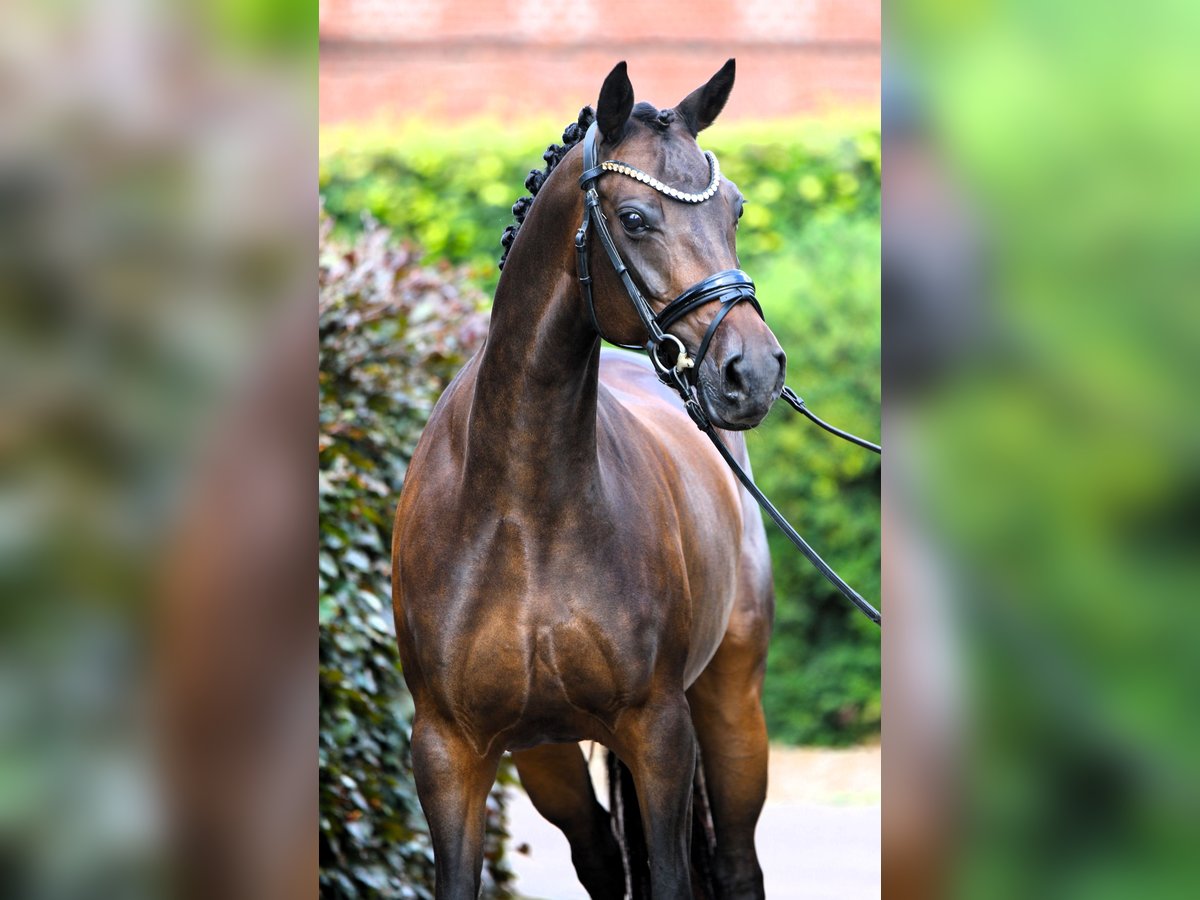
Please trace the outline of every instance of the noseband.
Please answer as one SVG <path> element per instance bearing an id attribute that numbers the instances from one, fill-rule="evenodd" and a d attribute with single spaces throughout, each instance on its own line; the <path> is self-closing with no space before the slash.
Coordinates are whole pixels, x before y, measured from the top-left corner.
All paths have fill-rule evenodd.
<path id="1" fill-rule="evenodd" d="M 636 285 L 615 244 L 601 208 L 596 186 L 600 175 L 609 172 L 636 179 L 678 202 L 697 204 L 707 201 L 717 193 L 721 176 L 716 157 L 710 152 L 704 153 L 710 165 L 710 183 L 702 193 L 687 193 L 664 184 L 645 172 L 615 160 L 597 163 L 600 136 L 597 124 L 593 122 L 583 140 L 583 173 L 579 180 L 585 198 L 582 222 L 575 239 L 579 281 L 595 328 L 603 339 L 626 349 L 643 349 L 637 345 L 613 341 L 604 334 L 596 316 L 588 258 L 588 235 L 594 230 L 648 334 L 645 348 L 661 381 L 685 394 L 696 385 L 700 365 L 721 322 L 740 301 L 748 301 L 762 318 L 763 313 L 757 300 L 753 281 L 739 268 L 715 273 L 690 287 L 669 303 L 656 315 Z M 717 301 L 721 307 L 708 326 L 694 357 L 690 357 L 682 340 L 667 330 L 698 307 Z"/>

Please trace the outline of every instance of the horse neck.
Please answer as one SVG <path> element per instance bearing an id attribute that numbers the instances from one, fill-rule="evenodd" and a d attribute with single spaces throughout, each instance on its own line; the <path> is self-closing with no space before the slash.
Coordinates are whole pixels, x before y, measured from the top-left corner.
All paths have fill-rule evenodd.
<path id="1" fill-rule="evenodd" d="M 583 208 L 572 178 L 557 168 L 542 188 L 510 250 L 496 293 L 490 327 L 477 374 L 469 423 L 465 481 L 492 496 L 508 490 L 523 502 L 533 502 L 543 509 L 577 494 L 595 472 L 599 339 L 586 317 L 574 270 L 573 232 L 566 232 L 562 223 L 579 221 Z"/>

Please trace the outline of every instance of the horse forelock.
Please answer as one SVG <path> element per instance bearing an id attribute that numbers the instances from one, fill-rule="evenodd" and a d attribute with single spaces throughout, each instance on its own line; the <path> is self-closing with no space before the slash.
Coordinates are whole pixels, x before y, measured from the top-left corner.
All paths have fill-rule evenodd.
<path id="1" fill-rule="evenodd" d="M 639 138 L 652 135 L 660 138 L 654 149 L 656 176 L 685 188 L 706 184 L 708 177 L 707 167 L 695 141 L 674 109 L 660 109 L 645 101 L 640 101 L 633 108 L 629 120 L 643 127 L 629 128 L 620 146 L 637 146 Z M 545 168 L 531 170 L 524 181 L 528 194 L 519 198 L 511 209 L 516 222 L 506 227 L 501 238 L 502 250 L 498 268 L 503 269 L 516 236 L 527 217 L 533 201 L 552 172 L 559 166 L 570 150 L 582 140 L 595 117 L 593 107 L 582 108 L 577 119 L 563 130 L 562 144 L 552 143 L 543 154 Z"/>

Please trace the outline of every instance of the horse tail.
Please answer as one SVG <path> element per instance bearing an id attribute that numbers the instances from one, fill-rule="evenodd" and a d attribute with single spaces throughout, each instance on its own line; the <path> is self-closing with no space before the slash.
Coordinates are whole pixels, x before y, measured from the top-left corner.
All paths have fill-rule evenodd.
<path id="1" fill-rule="evenodd" d="M 625 895 L 628 900 L 647 900 L 650 896 L 649 873 L 649 856 L 632 774 L 611 750 L 606 750 L 609 791 L 609 809 L 614 835 L 620 848 L 625 871 L 626 890 Z M 702 761 L 697 752 L 697 765 L 694 778 L 692 813 L 692 867 L 693 893 L 695 900 L 711 900 L 717 896 L 714 871 L 715 837 Z"/>
<path id="2" fill-rule="evenodd" d="M 693 875 L 693 894 L 696 900 L 714 900 L 718 896 L 715 874 L 716 838 L 707 789 L 702 755 L 697 745 L 697 759 L 693 790 L 691 851 Z"/>
<path id="3" fill-rule="evenodd" d="M 632 774 L 611 750 L 606 750 L 609 792 L 609 812 L 614 834 L 621 852 L 625 873 L 625 900 L 648 900 L 650 896 L 648 851 Z"/>

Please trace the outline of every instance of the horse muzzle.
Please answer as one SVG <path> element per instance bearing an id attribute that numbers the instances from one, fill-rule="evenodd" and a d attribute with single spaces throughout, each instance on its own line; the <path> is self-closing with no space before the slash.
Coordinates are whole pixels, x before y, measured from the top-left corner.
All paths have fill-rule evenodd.
<path id="1" fill-rule="evenodd" d="M 647 348 L 661 379 L 670 386 L 678 388 L 681 381 L 695 390 L 709 415 L 719 427 L 736 430 L 755 427 L 767 413 L 783 386 L 786 357 L 775 338 L 763 323 L 760 339 L 751 341 L 739 333 L 724 341 L 720 358 L 708 355 L 718 329 L 739 302 L 749 302 L 762 321 L 762 310 L 757 300 L 753 281 L 742 270 L 726 270 L 710 276 L 684 291 L 654 318 L 663 338 L 650 341 Z M 694 357 L 688 355 L 683 342 L 669 331 L 672 326 L 701 307 L 713 303 L 720 305 L 707 327 Z"/>

